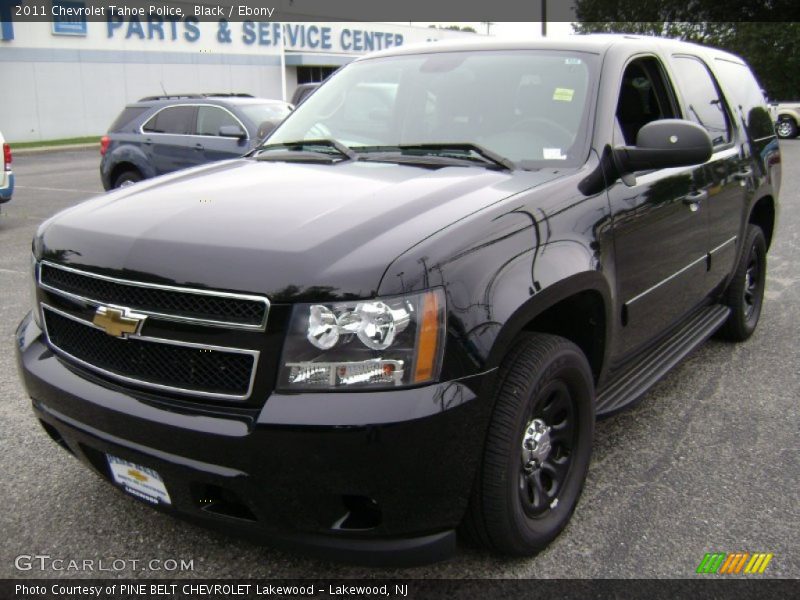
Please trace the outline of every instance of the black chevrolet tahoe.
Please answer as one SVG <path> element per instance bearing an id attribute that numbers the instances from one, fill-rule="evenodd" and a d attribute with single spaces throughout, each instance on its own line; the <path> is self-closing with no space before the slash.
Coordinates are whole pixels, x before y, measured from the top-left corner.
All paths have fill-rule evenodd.
<path id="1" fill-rule="evenodd" d="M 531 555 L 559 535 L 575 509 L 590 463 L 594 421 L 629 406 L 683 357 L 713 334 L 738 343 L 748 339 L 759 321 L 766 276 L 766 255 L 775 230 L 781 164 L 774 128 L 758 84 L 744 61 L 721 51 L 663 39 L 592 36 L 522 43 L 473 41 L 400 48 L 360 58 L 333 75 L 258 147 L 244 157 L 161 176 L 82 203 L 44 222 L 32 243 L 36 303 L 15 334 L 19 367 L 37 419 L 52 439 L 124 492 L 172 514 L 286 547 L 363 563 L 409 564 L 446 558 L 462 539 L 506 555 Z"/>

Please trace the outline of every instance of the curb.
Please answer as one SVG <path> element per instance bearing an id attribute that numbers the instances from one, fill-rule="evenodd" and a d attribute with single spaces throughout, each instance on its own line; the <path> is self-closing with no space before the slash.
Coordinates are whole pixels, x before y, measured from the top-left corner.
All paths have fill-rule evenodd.
<path id="1" fill-rule="evenodd" d="M 60 152 L 95 148 L 99 149 L 100 145 L 99 141 L 94 143 L 74 144 L 55 146 L 44 146 L 18 149 L 14 149 L 12 143 L 12 153 L 14 157 L 30 154 L 36 154 L 52 152 Z"/>

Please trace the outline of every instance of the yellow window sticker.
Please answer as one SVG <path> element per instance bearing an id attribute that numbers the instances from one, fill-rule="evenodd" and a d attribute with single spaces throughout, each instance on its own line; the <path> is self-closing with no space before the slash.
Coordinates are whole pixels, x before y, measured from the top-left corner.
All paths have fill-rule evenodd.
<path id="1" fill-rule="evenodd" d="M 574 93 L 574 89 L 564 88 L 555 88 L 553 95 L 553 100 L 559 101 L 570 102 L 573 100 Z"/>

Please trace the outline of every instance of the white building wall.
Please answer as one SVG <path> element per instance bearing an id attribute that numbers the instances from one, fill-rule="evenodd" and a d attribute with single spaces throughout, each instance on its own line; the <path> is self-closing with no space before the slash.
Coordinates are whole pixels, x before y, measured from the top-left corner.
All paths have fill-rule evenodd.
<path id="1" fill-rule="evenodd" d="M 102 22 L 86 22 L 86 36 L 54 35 L 51 23 L 14 23 L 14 39 L 0 41 L 0 127 L 6 139 L 14 142 L 33 141 L 103 134 L 125 104 L 150 95 L 211 92 L 239 92 L 270 98 L 281 98 L 280 46 L 277 23 L 265 24 L 261 38 L 246 31 L 242 23 L 230 23 L 231 37 L 228 43 L 218 39 L 219 25 L 214 22 L 194 24 L 195 32 L 179 22 L 173 34 L 169 24 L 164 25 L 164 40 L 156 31 L 148 32 L 146 22 L 141 24 L 144 40 L 136 23 L 127 21 L 117 26 Z M 363 53 L 352 48 L 365 30 L 380 32 L 403 44 L 472 34 L 375 23 L 302 23 L 293 25 L 294 47 L 287 47 L 286 57 L 302 58 L 302 64 L 342 64 Z M 290 97 L 297 84 L 296 66 L 288 65 L 286 69 L 287 93 Z M 327 30 L 327 48 L 318 42 Z"/>
<path id="2" fill-rule="evenodd" d="M 236 91 L 269 98 L 280 97 L 280 66 L 258 66 L 187 64 L 155 64 L 141 63 L 125 64 L 34 62 L 0 63 L 0 79 L 15 82 L 0 89 L 0 128 L 8 141 L 18 142 L 98 135 L 103 134 L 125 104 L 149 95 L 162 94 L 162 84 L 168 93 L 188 93 Z"/>

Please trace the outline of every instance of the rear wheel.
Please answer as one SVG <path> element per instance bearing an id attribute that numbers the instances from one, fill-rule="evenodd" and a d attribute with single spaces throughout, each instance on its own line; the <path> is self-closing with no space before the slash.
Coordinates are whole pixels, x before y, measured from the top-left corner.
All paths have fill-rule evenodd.
<path id="1" fill-rule="evenodd" d="M 760 317 L 766 280 L 766 242 L 761 227 L 749 223 L 742 253 L 731 281 L 725 295 L 725 304 L 731 308 L 731 315 L 719 331 L 720 337 L 733 341 L 743 341 L 749 338 L 756 328 Z"/>
<path id="2" fill-rule="evenodd" d="M 776 132 L 779 138 L 785 139 L 790 138 L 795 138 L 798 134 L 798 128 L 796 122 L 790 118 L 788 119 L 784 119 L 778 122 L 776 126 Z"/>
<path id="3" fill-rule="evenodd" d="M 542 334 L 526 334 L 512 349 L 500 368 L 496 402 L 486 441 L 482 463 L 462 532 L 471 541 L 507 555 L 526 556 L 540 551 L 562 531 L 572 514 L 580 496 L 590 460 L 594 425 L 594 390 L 592 372 L 585 357 L 579 348 L 564 338 Z"/>
<path id="4" fill-rule="evenodd" d="M 122 172 L 115 178 L 113 187 L 116 188 L 126 187 L 142 180 L 143 178 L 139 170 L 131 169 Z"/>

